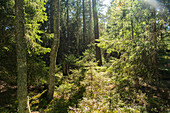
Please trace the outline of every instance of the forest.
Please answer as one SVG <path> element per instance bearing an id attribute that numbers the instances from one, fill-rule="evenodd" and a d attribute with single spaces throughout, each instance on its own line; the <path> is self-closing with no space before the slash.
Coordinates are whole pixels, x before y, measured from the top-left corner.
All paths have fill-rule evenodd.
<path id="1" fill-rule="evenodd" d="M 170 0 L 0 0 L 0 113 L 169 113 L 170 111 Z"/>

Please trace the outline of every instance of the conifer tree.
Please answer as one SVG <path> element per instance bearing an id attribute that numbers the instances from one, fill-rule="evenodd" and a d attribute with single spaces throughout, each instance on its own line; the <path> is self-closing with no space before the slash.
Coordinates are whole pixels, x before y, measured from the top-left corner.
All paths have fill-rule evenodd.
<path id="1" fill-rule="evenodd" d="M 85 17 L 86 11 L 86 4 L 85 6 L 86 2 L 85 0 L 81 1 L 83 2 L 83 49 L 87 48 L 86 47 L 86 37 L 87 39 L 86 34 L 86 15 Z"/>
<path id="2" fill-rule="evenodd" d="M 16 46 L 17 52 L 16 50 L 17 58 L 17 71 L 18 75 L 17 84 L 17 91 L 18 107 L 18 112 L 21 113 L 28 113 L 27 104 L 27 67 L 26 50 L 26 44 L 24 28 L 24 22 L 25 24 L 24 17 L 24 0 L 16 0 L 16 18 L 16 27 L 15 25 L 16 33 Z"/>
<path id="3" fill-rule="evenodd" d="M 50 57 L 49 77 L 48 86 L 48 90 L 47 95 L 48 101 L 51 101 L 53 98 L 54 91 L 55 85 L 55 74 L 56 62 L 57 54 L 59 46 L 60 38 L 60 0 L 58 0 L 54 2 L 54 7 L 55 5 L 54 10 L 54 38 L 53 43 L 51 48 Z"/>
<path id="4" fill-rule="evenodd" d="M 92 0 L 93 13 L 94 25 L 94 29 L 95 39 L 99 39 L 99 32 L 98 21 L 97 8 L 96 0 Z M 100 47 L 97 46 L 97 44 L 95 45 L 96 47 L 96 59 L 98 63 L 98 66 L 101 66 L 102 64 L 101 50 Z M 95 42 L 98 43 L 98 41 Z"/>

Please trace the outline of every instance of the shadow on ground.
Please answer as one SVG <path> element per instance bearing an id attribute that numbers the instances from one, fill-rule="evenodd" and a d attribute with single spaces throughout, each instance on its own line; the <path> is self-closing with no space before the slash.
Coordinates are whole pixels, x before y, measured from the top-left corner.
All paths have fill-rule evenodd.
<path id="1" fill-rule="evenodd" d="M 17 111 L 17 106 L 15 106 L 16 104 L 16 99 L 17 99 L 16 95 L 17 91 L 16 93 L 17 89 L 16 86 L 12 86 L 8 84 L 4 81 L 1 81 L 0 79 L 0 112 L 4 113 L 8 112 L 12 113 L 17 112 L 16 109 Z"/>

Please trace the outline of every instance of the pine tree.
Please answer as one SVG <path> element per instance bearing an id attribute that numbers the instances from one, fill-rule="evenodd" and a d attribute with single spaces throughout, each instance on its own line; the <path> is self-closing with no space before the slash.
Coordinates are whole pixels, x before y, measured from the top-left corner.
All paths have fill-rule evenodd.
<path id="1" fill-rule="evenodd" d="M 95 39 L 99 39 L 99 33 L 98 20 L 97 11 L 97 7 L 96 0 L 92 0 L 93 4 L 92 2 L 93 9 L 93 13 L 94 25 L 94 29 Z M 97 44 L 95 45 L 96 47 L 96 59 L 98 63 L 98 66 L 101 66 L 102 64 L 101 50 L 100 47 L 99 48 Z M 95 42 L 98 43 L 98 41 Z"/>
<path id="2" fill-rule="evenodd" d="M 25 39 L 24 24 L 25 23 L 24 18 L 24 0 L 16 0 L 16 18 L 16 24 L 15 29 L 16 27 L 16 42 L 17 42 L 16 46 L 17 52 L 16 50 L 17 56 L 17 71 L 18 75 L 17 86 L 17 91 L 18 107 L 18 112 L 21 113 L 26 113 L 28 112 L 27 105 L 27 67 L 26 50 L 26 43 Z"/>
<path id="3" fill-rule="evenodd" d="M 59 46 L 60 38 L 60 0 L 58 0 L 53 3 L 55 4 L 54 7 L 55 5 L 54 10 L 54 38 L 53 43 L 51 48 L 50 57 L 49 78 L 48 86 L 48 90 L 47 95 L 48 101 L 51 101 L 53 98 L 54 91 L 55 85 L 55 74 L 56 62 L 57 54 Z"/>

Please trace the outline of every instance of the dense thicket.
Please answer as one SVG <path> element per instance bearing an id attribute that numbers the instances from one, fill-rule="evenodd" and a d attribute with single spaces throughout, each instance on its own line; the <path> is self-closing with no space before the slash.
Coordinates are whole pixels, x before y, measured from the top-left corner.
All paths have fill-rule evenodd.
<path id="1" fill-rule="evenodd" d="M 5 112 L 18 112 L 27 106 L 25 110 L 29 108 L 33 111 L 61 113 L 71 112 L 121 112 L 125 113 L 140 112 L 146 112 L 153 113 L 158 112 L 165 113 L 169 111 L 169 95 L 170 65 L 169 63 L 170 59 L 169 32 L 170 28 L 169 17 L 170 4 L 168 0 L 112 0 L 107 8 L 107 12 L 102 12 L 105 7 L 102 0 L 17 0 L 0 0 L 0 90 L 0 111 Z M 21 83 L 25 88 L 22 93 L 19 93 L 21 89 Z M 22 7 L 18 4 L 18 1 L 25 2 Z M 15 92 L 18 87 L 18 93 Z M 22 15 L 18 15 L 20 11 Z M 30 96 L 28 100 L 26 96 Z M 23 66 L 26 68 L 21 68 Z M 18 99 L 16 98 L 18 94 Z"/>

